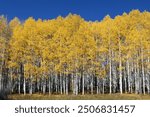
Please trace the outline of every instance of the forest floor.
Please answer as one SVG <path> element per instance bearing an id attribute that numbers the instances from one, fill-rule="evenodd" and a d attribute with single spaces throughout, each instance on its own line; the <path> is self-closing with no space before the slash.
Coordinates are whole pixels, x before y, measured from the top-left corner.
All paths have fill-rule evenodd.
<path id="1" fill-rule="evenodd" d="M 19 94 L 11 94 L 13 95 L 9 95 L 9 99 L 12 100 L 150 100 L 150 95 L 145 95 L 129 94 L 110 94 L 112 95 L 108 94 L 103 94 L 95 95 L 97 94 L 93 95 L 89 94 L 88 96 L 88 94 L 84 95 L 76 95 L 78 96 L 74 95 L 50 95 L 36 94 L 30 95 L 28 94 L 24 96 L 23 94 L 17 95 Z"/>

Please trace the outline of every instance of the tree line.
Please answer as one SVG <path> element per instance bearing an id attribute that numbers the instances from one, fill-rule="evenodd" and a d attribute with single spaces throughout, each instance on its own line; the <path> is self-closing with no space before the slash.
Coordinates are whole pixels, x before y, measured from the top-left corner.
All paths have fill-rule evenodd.
<path id="1" fill-rule="evenodd" d="M 76 95 L 81 94 L 86 94 L 123 93 L 150 94 L 150 13 L 147 11 L 141 12 L 138 10 L 134 10 L 129 13 L 124 13 L 113 18 L 108 15 L 104 17 L 102 21 L 86 21 L 78 15 L 74 15 L 70 14 L 64 18 L 60 16 L 55 19 L 44 20 L 40 19 L 36 20 L 30 17 L 22 23 L 17 17 L 8 22 L 4 16 L 0 16 L 0 93 L 7 89 L 8 89 L 10 93 L 27 94 L 40 93 L 47 94 L 72 94 Z"/>

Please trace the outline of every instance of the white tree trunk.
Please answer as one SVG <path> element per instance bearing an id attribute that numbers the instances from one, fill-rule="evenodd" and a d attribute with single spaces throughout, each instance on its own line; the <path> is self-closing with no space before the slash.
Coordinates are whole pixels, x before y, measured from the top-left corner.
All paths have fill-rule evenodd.
<path id="1" fill-rule="evenodd" d="M 111 55 L 111 51 L 109 47 L 109 92 L 111 95 L 112 91 L 112 67 L 111 69 L 112 64 Z"/>
<path id="2" fill-rule="evenodd" d="M 120 39 L 119 42 L 119 79 L 120 91 L 121 95 L 122 93 L 122 63 L 121 52 L 121 48 Z"/>
<path id="3" fill-rule="evenodd" d="M 142 68 L 142 74 L 143 86 L 143 93 L 145 96 L 145 74 L 144 69 L 144 65 L 143 61 L 144 63 L 143 56 L 143 48 L 141 51 L 141 56 Z"/>

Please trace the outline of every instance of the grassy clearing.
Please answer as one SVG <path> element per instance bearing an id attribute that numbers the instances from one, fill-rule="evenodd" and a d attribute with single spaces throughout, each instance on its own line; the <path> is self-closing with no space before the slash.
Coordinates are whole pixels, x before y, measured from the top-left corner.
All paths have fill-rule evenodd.
<path id="1" fill-rule="evenodd" d="M 150 95 L 144 95 L 128 94 L 121 94 L 123 95 L 117 94 L 107 94 L 91 95 L 77 95 L 79 96 L 73 95 L 52 95 L 48 96 L 50 95 L 36 94 L 30 95 L 28 94 L 24 96 L 23 94 L 19 95 L 15 94 L 11 95 L 9 97 L 10 100 L 150 100 Z"/>

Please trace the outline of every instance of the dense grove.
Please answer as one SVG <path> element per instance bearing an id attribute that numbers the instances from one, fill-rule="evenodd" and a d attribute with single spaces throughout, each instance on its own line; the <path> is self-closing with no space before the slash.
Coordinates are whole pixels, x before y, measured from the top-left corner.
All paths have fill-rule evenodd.
<path id="1" fill-rule="evenodd" d="M 31 17 L 21 23 L 18 18 L 15 18 L 9 22 L 7 20 L 4 16 L 0 16 L 0 92 L 7 90 L 11 93 L 28 94 L 38 93 L 61 94 L 84 94 L 119 93 L 132 93 L 141 94 L 150 93 L 150 12 L 145 11 L 141 12 L 137 10 L 134 10 L 129 13 L 125 13 L 112 19 L 110 16 L 106 16 L 102 21 L 97 21 L 93 22 L 85 20 L 79 16 L 70 14 L 66 17 L 62 17 L 60 16 L 55 19 L 45 20 L 40 19 L 36 20 Z"/>

